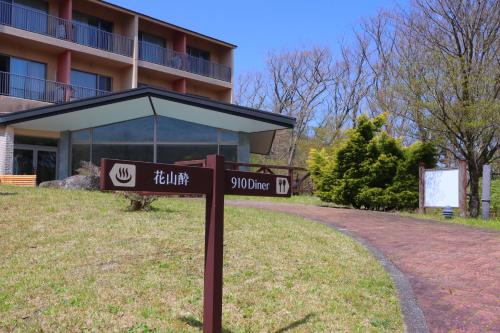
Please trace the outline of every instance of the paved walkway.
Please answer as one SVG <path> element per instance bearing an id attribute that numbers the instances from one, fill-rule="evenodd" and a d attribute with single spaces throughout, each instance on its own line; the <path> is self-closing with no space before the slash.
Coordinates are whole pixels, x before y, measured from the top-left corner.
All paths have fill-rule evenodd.
<path id="1" fill-rule="evenodd" d="M 466 226 L 428 221 L 382 213 L 291 204 L 266 203 L 247 201 L 231 201 L 227 204 L 268 209 L 289 213 L 326 223 L 347 231 L 367 241 L 391 260 L 408 279 L 431 332 L 500 332 L 500 232 L 474 228 Z"/>

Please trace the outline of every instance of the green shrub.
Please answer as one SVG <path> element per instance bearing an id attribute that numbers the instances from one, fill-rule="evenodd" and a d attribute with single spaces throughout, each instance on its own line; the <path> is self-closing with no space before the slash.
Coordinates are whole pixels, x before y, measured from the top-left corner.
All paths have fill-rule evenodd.
<path id="1" fill-rule="evenodd" d="M 432 144 L 428 143 L 417 142 L 409 147 L 404 147 L 399 140 L 391 137 L 382 128 L 385 123 L 384 115 L 370 120 L 367 116 L 362 116 L 357 119 L 354 128 L 348 131 L 346 140 L 335 149 L 311 150 L 308 163 L 316 194 L 323 201 L 332 202 L 343 205 L 351 205 L 356 208 L 360 208 L 376 210 L 407 209 L 418 207 L 418 171 L 419 163 L 424 162 L 428 168 L 436 165 L 436 149 Z"/>

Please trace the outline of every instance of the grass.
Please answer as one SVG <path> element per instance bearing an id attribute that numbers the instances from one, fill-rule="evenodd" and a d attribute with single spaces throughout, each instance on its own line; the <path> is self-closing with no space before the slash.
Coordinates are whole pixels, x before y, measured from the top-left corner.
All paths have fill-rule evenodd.
<path id="1" fill-rule="evenodd" d="M 23 189 L 0 186 L 0 331 L 28 332 L 105 331 L 130 332 L 200 332 L 202 307 L 204 230 L 204 204 L 202 200 L 178 199 L 163 199 L 154 203 L 155 210 L 148 212 L 127 212 L 125 201 L 111 194 L 43 189 Z M 356 242 L 322 225 L 283 214 L 233 207 L 225 207 L 225 238 L 223 327 L 228 332 L 402 332 L 403 325 L 394 285 L 388 276 L 373 258 Z"/>
<path id="2" fill-rule="evenodd" d="M 419 218 L 428 219 L 435 221 L 453 223 L 467 225 L 482 228 L 496 230 L 500 230 L 500 218 L 498 217 L 492 218 L 486 222 L 480 218 L 462 218 L 458 216 L 458 210 L 455 210 L 453 219 L 446 219 L 441 215 L 442 209 L 427 209 L 427 214 L 422 214 L 403 212 L 398 212 L 399 215 L 415 217 Z"/>

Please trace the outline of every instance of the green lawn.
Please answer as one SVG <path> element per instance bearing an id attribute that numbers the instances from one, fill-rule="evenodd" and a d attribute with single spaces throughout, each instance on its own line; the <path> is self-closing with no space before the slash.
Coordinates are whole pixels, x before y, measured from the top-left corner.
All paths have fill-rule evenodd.
<path id="1" fill-rule="evenodd" d="M 458 217 L 458 210 L 455 210 L 455 214 L 453 219 L 445 219 L 442 215 L 442 209 L 427 209 L 428 213 L 424 215 L 410 212 L 396 212 L 396 214 L 426 219 L 441 222 L 445 222 L 469 225 L 476 227 L 496 230 L 500 230 L 500 216 L 495 216 L 486 222 L 480 218 L 462 218 Z M 290 198 L 266 198 L 250 196 L 228 196 L 227 198 L 231 200 L 249 200 L 273 202 L 294 203 L 321 206 L 325 206 L 335 208 L 351 208 L 336 205 L 331 203 L 322 202 L 318 197 L 307 195 L 302 195 L 298 196 L 294 196 Z M 498 191 L 492 191 L 492 198 L 497 198 L 492 200 L 492 216 L 497 211 L 500 204 L 498 198 L 499 198 Z"/>
<path id="2" fill-rule="evenodd" d="M 23 189 L 0 186 L 0 331 L 29 332 L 106 331 L 129 332 L 200 332 L 202 308 L 204 229 L 204 204 L 202 200 L 180 199 L 163 199 L 154 203 L 155 210 L 150 212 L 127 212 L 125 201 L 111 194 L 43 189 Z M 224 328 L 229 332 L 402 332 L 403 324 L 394 284 L 372 256 L 354 241 L 322 225 L 287 215 L 226 206 L 224 281 Z"/>
<path id="3" fill-rule="evenodd" d="M 428 214 L 407 213 L 403 212 L 398 214 L 405 216 L 409 216 L 426 219 L 430 219 L 434 221 L 453 223 L 468 225 L 481 228 L 497 230 L 500 230 L 500 217 L 491 218 L 490 220 L 486 221 L 479 218 L 463 218 L 459 217 L 458 209 L 454 214 L 454 217 L 451 219 L 445 219 L 442 215 L 442 209 L 428 209 Z"/>

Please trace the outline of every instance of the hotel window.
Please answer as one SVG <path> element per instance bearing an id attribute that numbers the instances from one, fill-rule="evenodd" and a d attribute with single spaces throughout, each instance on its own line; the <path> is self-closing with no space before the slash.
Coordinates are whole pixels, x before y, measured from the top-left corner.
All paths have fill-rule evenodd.
<path id="1" fill-rule="evenodd" d="M 96 17 L 78 12 L 73 12 L 73 21 L 80 24 L 74 24 L 73 29 L 74 38 L 76 43 L 110 51 L 113 50 L 113 40 L 111 34 L 113 31 L 113 23 Z"/>
<path id="2" fill-rule="evenodd" d="M 210 53 L 207 51 L 206 51 L 196 48 L 188 46 L 187 49 L 187 54 L 193 57 L 200 58 L 209 61 L 210 59 Z"/>
<path id="3" fill-rule="evenodd" d="M 71 84 L 73 87 L 73 97 L 78 99 L 99 96 L 104 92 L 112 92 L 112 79 L 106 76 L 72 69 L 71 72 Z"/>
<path id="4" fill-rule="evenodd" d="M 13 26 L 24 30 L 46 34 L 47 32 L 47 24 L 48 2 L 41 0 L 2 0 L 3 5 L 1 6 L 0 23 Z M 14 5 L 12 7 L 4 4 L 6 3 Z"/>
<path id="5" fill-rule="evenodd" d="M 158 116 L 154 117 L 146 117 L 90 129 L 72 132 L 71 138 L 72 148 L 72 174 L 79 167 L 82 161 L 89 161 L 98 166 L 101 158 L 111 158 L 154 162 L 156 157 L 156 161 L 160 163 L 172 163 L 180 160 L 203 159 L 209 154 L 221 154 L 229 161 L 237 161 L 238 155 L 238 133 L 203 125 L 166 117 Z M 156 140 L 153 136 L 156 131 Z"/>
<path id="6" fill-rule="evenodd" d="M 0 94 L 22 98 L 38 100 L 43 100 L 46 89 L 45 85 L 46 83 L 46 65 L 38 62 L 12 57 L 0 55 Z"/>
<path id="7" fill-rule="evenodd" d="M 163 38 L 139 31 L 139 36 L 140 43 L 139 54 L 139 58 L 142 60 L 158 64 L 165 65 L 165 52 L 166 42 Z"/>

